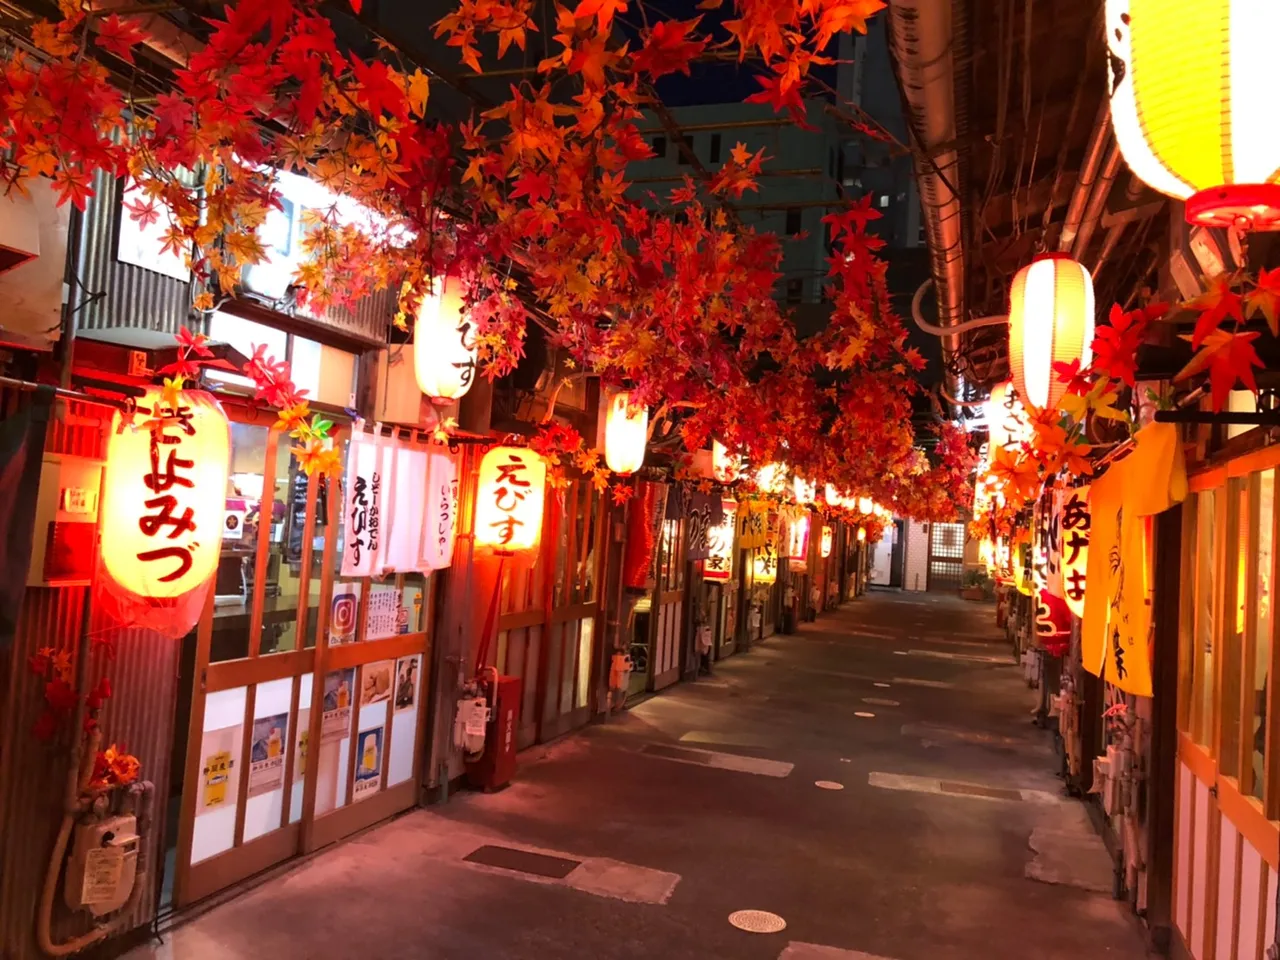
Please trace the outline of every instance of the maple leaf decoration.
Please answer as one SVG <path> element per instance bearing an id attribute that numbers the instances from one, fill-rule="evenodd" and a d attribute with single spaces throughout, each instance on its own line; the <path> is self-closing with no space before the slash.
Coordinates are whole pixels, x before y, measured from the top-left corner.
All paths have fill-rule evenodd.
<path id="1" fill-rule="evenodd" d="M 1272 335 L 1280 337 L 1280 267 L 1270 270 L 1260 270 L 1255 286 L 1243 299 L 1252 316 L 1260 311 L 1266 320 Z"/>
<path id="2" fill-rule="evenodd" d="M 1220 274 L 1208 280 L 1208 289 L 1199 296 L 1185 303 L 1188 308 L 1200 311 L 1191 339 L 1193 349 L 1198 350 L 1208 335 L 1219 328 L 1226 319 L 1234 319 L 1237 323 L 1242 321 L 1242 299 L 1232 288 L 1232 277 L 1227 274 Z"/>
<path id="3" fill-rule="evenodd" d="M 632 67 L 637 71 L 646 73 L 653 79 L 676 72 L 690 75 L 690 62 L 706 48 L 708 40 L 691 39 L 690 35 L 700 22 L 700 17 L 689 21 L 664 20 L 657 22 L 649 32 L 641 48 L 632 57 Z"/>
<path id="4" fill-rule="evenodd" d="M 1261 335 L 1257 332 L 1233 332 L 1217 329 L 1207 335 L 1200 350 L 1184 368 L 1175 375 L 1175 381 L 1182 381 L 1208 369 L 1211 392 L 1211 403 L 1214 411 L 1222 410 L 1232 389 L 1239 383 L 1257 394 L 1257 389 L 1253 368 L 1264 366 L 1252 343 Z M 1182 339 L 1195 342 L 1193 336 L 1182 335 Z"/>

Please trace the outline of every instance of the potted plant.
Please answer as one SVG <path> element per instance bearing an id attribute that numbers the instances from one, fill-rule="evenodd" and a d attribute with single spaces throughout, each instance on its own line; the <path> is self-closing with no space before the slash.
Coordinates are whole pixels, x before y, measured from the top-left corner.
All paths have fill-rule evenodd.
<path id="1" fill-rule="evenodd" d="M 965 600 L 980 601 L 988 600 L 993 596 L 992 581 L 985 568 L 977 567 L 966 571 L 964 575 L 961 595 Z"/>

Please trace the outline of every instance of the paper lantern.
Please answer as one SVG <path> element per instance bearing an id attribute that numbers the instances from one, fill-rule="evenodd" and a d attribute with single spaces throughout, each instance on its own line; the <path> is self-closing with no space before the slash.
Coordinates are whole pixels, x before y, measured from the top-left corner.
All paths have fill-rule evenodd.
<path id="1" fill-rule="evenodd" d="M 809 543 L 810 525 L 810 517 L 806 512 L 793 517 L 789 527 L 787 558 L 802 561 L 807 560 Z"/>
<path id="2" fill-rule="evenodd" d="M 1091 276 L 1081 264 L 1065 254 L 1052 253 L 1039 256 L 1015 275 L 1010 296 L 1009 331 L 1009 356 L 1013 386 L 1024 403 L 1038 409 L 1055 410 L 1067 387 L 1053 371 L 1053 363 L 1079 360 L 1082 367 L 1088 366 L 1092 358 L 1091 345 L 1094 334 L 1094 296 Z"/>
<path id="3" fill-rule="evenodd" d="M 737 502 L 727 499 L 722 501 L 723 514 L 721 523 L 710 528 L 708 532 L 708 554 L 703 564 L 703 575 L 705 580 L 721 582 L 730 580 L 732 574 L 736 525 Z"/>
<path id="4" fill-rule="evenodd" d="M 816 482 L 808 481 L 797 475 L 793 477 L 793 492 L 797 503 L 806 505 L 813 503 L 816 498 Z"/>
<path id="5" fill-rule="evenodd" d="M 115 603 L 115 616 L 175 638 L 186 635 L 198 620 L 219 561 L 227 495 L 230 453 L 230 425 L 221 407 L 208 392 L 181 391 L 176 408 L 165 402 L 161 388 L 149 387 L 139 402 L 131 425 L 117 412 L 108 444 L 103 486 L 100 540 L 106 592 Z"/>
<path id="6" fill-rule="evenodd" d="M 777 577 L 778 558 L 773 539 L 771 537 L 764 545 L 752 551 L 752 579 L 754 583 L 770 584 L 775 582 Z"/>
<path id="7" fill-rule="evenodd" d="M 1272 59 L 1275 38 L 1280 34 L 1280 6 L 1272 0 L 1201 0 L 1177 4 L 1164 0 L 1106 0 L 1112 123 L 1118 145 L 1130 169 L 1153 189 L 1186 202 L 1185 215 L 1190 222 L 1227 227 L 1237 223 L 1263 229 L 1273 228 L 1280 219 L 1280 140 L 1275 135 L 1275 100 Z"/>
<path id="8" fill-rule="evenodd" d="M 831 483 L 826 483 L 824 489 L 824 498 L 826 503 L 831 506 L 838 506 L 842 504 L 844 498 Z"/>
<path id="9" fill-rule="evenodd" d="M 1055 506 L 1057 510 L 1060 542 L 1061 570 L 1064 599 L 1071 613 L 1078 617 L 1083 617 L 1086 585 L 1086 575 L 1091 524 L 1091 516 L 1089 499 L 1090 485 L 1057 492 Z"/>
<path id="10" fill-rule="evenodd" d="M 526 448 L 496 447 L 486 453 L 480 465 L 475 516 L 475 542 L 477 546 L 491 549 L 497 554 L 510 554 L 535 548 L 539 541 L 543 519 L 546 476 L 546 462 L 540 455 Z"/>
<path id="11" fill-rule="evenodd" d="M 781 493 L 785 489 L 786 479 L 786 468 L 783 464 L 772 462 L 760 467 L 756 473 L 756 484 L 762 492 L 773 494 Z"/>
<path id="12" fill-rule="evenodd" d="M 714 478 L 719 482 L 724 484 L 731 483 L 737 480 L 740 474 L 740 458 L 736 455 L 731 455 L 723 445 L 717 440 L 712 443 L 712 469 Z"/>
<path id="13" fill-rule="evenodd" d="M 1010 449 L 1020 447 L 1022 443 L 1030 439 L 1031 429 L 1025 408 L 1013 387 L 1011 380 L 994 385 L 984 407 L 985 417 L 988 423 L 989 434 L 988 455 L 986 462 L 992 462 L 996 449 Z"/>
<path id="14" fill-rule="evenodd" d="M 867 534 L 865 528 L 859 526 L 857 530 L 856 536 L 857 542 L 865 542 Z"/>
<path id="15" fill-rule="evenodd" d="M 833 529 L 829 526 L 824 526 L 821 533 L 820 550 L 820 554 L 823 559 L 827 558 L 831 555 L 833 547 Z"/>
<path id="16" fill-rule="evenodd" d="M 648 410 L 646 406 L 632 403 L 630 394 L 623 391 L 615 394 L 610 402 L 606 418 L 605 435 L 605 461 L 610 470 L 623 475 L 633 474 L 643 463 L 648 436 Z"/>
<path id="17" fill-rule="evenodd" d="M 460 281 L 447 278 L 438 282 L 434 290 L 424 296 L 416 318 L 414 340 L 414 366 L 418 388 L 429 398 L 446 401 L 457 400 L 466 394 L 473 384 L 476 371 L 477 348 L 471 322 L 464 309 Z"/>
<path id="18" fill-rule="evenodd" d="M 875 506 L 874 501 L 870 498 L 862 497 L 857 499 L 857 509 L 860 514 L 865 515 L 872 515 Z"/>

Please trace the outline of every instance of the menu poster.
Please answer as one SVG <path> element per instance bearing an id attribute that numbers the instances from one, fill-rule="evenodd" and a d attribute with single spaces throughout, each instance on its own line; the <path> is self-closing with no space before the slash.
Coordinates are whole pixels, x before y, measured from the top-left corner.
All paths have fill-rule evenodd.
<path id="1" fill-rule="evenodd" d="M 394 636 L 402 632 L 401 627 L 401 619 L 407 625 L 408 619 L 406 610 L 402 619 L 401 592 L 392 585 L 383 587 L 375 586 L 369 594 L 365 639 L 374 640 Z"/>
<path id="2" fill-rule="evenodd" d="M 355 777 L 353 792 L 353 800 L 360 800 L 377 793 L 380 787 L 383 755 L 384 728 L 380 726 L 370 730 L 362 731 L 358 737 Z"/>
<path id="3" fill-rule="evenodd" d="M 386 660 L 365 664 L 362 669 L 361 706 L 382 702 L 390 698 L 392 690 L 392 680 L 395 661 L 391 660 Z"/>
<path id="4" fill-rule="evenodd" d="M 321 744 L 344 739 L 349 732 L 355 681 L 355 667 L 328 672 L 325 676 L 321 733 Z"/>
<path id="5" fill-rule="evenodd" d="M 416 701 L 419 656 L 414 655 L 401 658 L 396 662 L 396 679 L 394 705 L 396 711 L 412 709 Z"/>
<path id="6" fill-rule="evenodd" d="M 253 797 L 279 788 L 283 785 L 285 758 L 285 733 L 287 729 L 288 713 L 254 719 L 249 773 L 248 796 Z"/>
<path id="7" fill-rule="evenodd" d="M 232 788 L 233 778 L 236 772 L 234 756 L 239 752 L 239 743 L 242 729 L 241 724 L 203 732 L 202 751 L 200 802 L 196 811 L 197 816 L 217 809 L 235 800 L 235 792 Z"/>
<path id="8" fill-rule="evenodd" d="M 297 722 L 297 736 L 295 742 L 294 775 L 295 782 L 300 781 L 305 778 L 310 727 L 310 708 L 299 708 Z"/>

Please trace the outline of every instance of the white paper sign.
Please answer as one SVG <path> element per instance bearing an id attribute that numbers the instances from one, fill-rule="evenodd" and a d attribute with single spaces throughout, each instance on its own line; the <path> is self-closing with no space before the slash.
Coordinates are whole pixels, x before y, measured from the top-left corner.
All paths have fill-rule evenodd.
<path id="1" fill-rule="evenodd" d="M 381 451 L 374 438 L 357 433 L 350 441 L 343 506 L 344 541 L 341 575 L 345 577 L 361 577 L 374 575 L 377 555 L 381 545 L 382 495 Z"/>
<path id="2" fill-rule="evenodd" d="M 433 450 L 430 455 L 430 465 L 428 477 L 428 493 L 425 518 L 421 533 L 420 554 L 420 568 L 426 570 L 444 569 L 450 567 L 453 556 L 458 499 L 458 474 L 456 457 L 445 450 Z"/>
<path id="3" fill-rule="evenodd" d="M 400 444 L 394 450 L 395 470 L 385 501 L 392 506 L 385 530 L 387 548 L 386 565 L 393 570 L 403 572 L 420 570 L 419 559 L 419 540 L 423 534 L 429 461 L 427 450 Z"/>

